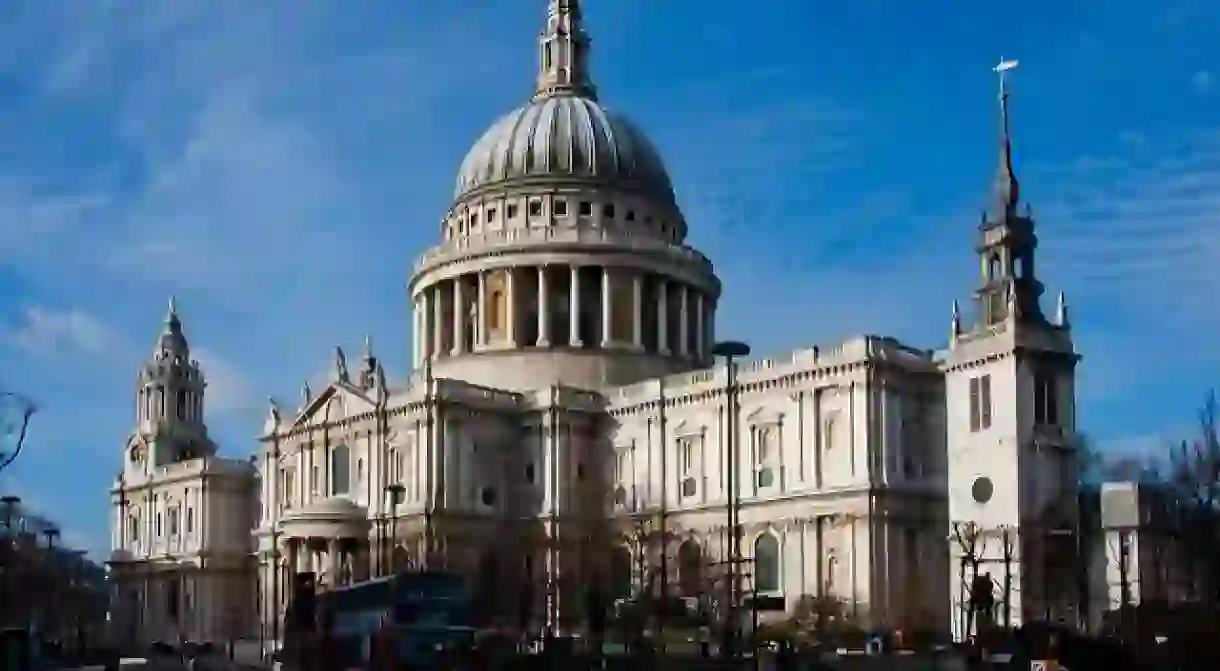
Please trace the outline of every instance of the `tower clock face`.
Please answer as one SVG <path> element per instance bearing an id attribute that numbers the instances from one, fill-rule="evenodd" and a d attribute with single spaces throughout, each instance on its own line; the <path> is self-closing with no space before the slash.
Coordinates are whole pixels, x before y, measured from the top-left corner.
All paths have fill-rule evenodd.
<path id="1" fill-rule="evenodd" d="M 994 493 L 994 486 L 992 481 L 988 477 L 982 476 L 975 479 L 972 485 L 971 490 L 972 497 L 977 503 L 984 504 L 990 501 Z"/>

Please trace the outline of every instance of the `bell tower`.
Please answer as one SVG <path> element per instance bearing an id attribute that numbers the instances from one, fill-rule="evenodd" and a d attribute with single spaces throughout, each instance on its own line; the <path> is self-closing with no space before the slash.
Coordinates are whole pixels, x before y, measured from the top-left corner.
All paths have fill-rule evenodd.
<path id="1" fill-rule="evenodd" d="M 215 454 L 217 448 L 208 436 L 204 416 L 205 379 L 198 362 L 192 359 L 175 302 L 171 297 L 163 328 L 149 359 L 144 362 L 138 374 L 136 406 L 137 433 L 148 446 L 147 458 L 153 467 Z"/>
<path id="2" fill-rule="evenodd" d="M 958 639 L 978 631 L 980 616 L 968 616 L 970 584 L 988 582 L 974 578 L 990 573 L 995 609 L 986 615 L 1001 625 L 1014 625 L 1049 613 L 1072 621 L 1079 604 L 1077 583 L 1066 569 L 1076 527 L 1078 479 L 1075 424 L 1075 368 L 1078 361 L 1062 293 L 1053 321 L 1046 318 L 1039 303 L 1045 288 L 1037 278 L 1034 258 L 1038 242 L 1030 207 L 1022 207 L 1013 161 L 1007 76 L 1018 62 L 1003 61 L 994 69 L 999 75 L 999 164 L 975 247 L 980 262 L 981 282 L 975 291 L 976 319 L 965 326 L 954 303 L 949 349 L 944 358 L 948 479 L 953 630 Z"/>

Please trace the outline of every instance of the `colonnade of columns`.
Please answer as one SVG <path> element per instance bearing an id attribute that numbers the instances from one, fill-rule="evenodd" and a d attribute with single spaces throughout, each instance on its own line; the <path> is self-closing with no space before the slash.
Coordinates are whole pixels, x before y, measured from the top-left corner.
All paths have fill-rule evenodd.
<path id="1" fill-rule="evenodd" d="M 284 540 L 283 559 L 289 575 L 289 583 L 292 574 L 309 571 L 314 572 L 320 584 L 335 586 L 349 583 L 367 578 L 368 551 L 367 541 L 344 538 L 289 538 Z"/>
<path id="2" fill-rule="evenodd" d="M 539 266 L 489 269 L 444 280 L 423 288 L 414 298 L 413 341 L 413 365 L 419 368 L 425 360 L 480 352 L 524 348 L 616 349 L 692 359 L 696 364 L 708 361 L 713 340 L 715 298 L 695 287 L 667 277 L 627 268 L 554 264 Z"/>

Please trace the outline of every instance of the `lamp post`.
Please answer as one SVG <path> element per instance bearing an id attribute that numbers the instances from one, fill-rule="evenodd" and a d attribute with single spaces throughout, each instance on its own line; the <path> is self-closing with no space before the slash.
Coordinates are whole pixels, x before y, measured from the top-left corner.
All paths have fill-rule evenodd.
<path id="1" fill-rule="evenodd" d="M 54 554 L 56 549 L 55 542 L 60 535 L 59 529 L 53 526 L 47 526 L 42 532 L 47 542 L 47 568 L 50 579 L 43 606 L 42 621 L 42 628 L 44 634 L 50 631 L 49 623 L 51 607 L 55 600 L 54 590 L 55 580 L 54 570 L 55 562 Z"/>
<path id="2" fill-rule="evenodd" d="M 279 539 L 282 534 L 273 524 L 271 531 L 271 546 L 270 557 L 271 565 L 272 621 L 271 642 L 273 653 L 278 652 L 279 644 L 280 600 L 280 588 L 279 584 L 280 562 Z"/>
<path id="3" fill-rule="evenodd" d="M 9 578 L 9 566 L 7 566 L 8 550 L 12 550 L 14 558 L 17 550 L 16 538 L 12 532 L 13 516 L 21 501 L 20 497 L 9 495 L 0 497 L 0 503 L 4 508 L 4 523 L 6 536 L 5 541 L 8 546 L 4 555 L 0 555 L 5 560 L 4 564 L 0 564 L 0 604 L 10 603 L 7 585 Z M 0 624 L 7 614 L 0 610 Z"/>
<path id="4" fill-rule="evenodd" d="M 723 654 L 736 655 L 735 644 L 737 624 L 736 611 L 738 584 L 738 565 L 740 554 L 740 528 L 738 516 L 738 476 L 737 442 L 736 365 L 735 358 L 749 356 L 751 349 L 746 343 L 735 341 L 721 341 L 712 348 L 712 354 L 725 360 L 727 377 L 726 384 L 726 417 L 725 422 L 727 437 L 725 442 L 726 484 L 726 519 L 728 527 L 728 569 L 725 640 Z"/>
<path id="5" fill-rule="evenodd" d="M 401 483 L 394 483 L 387 486 L 385 490 L 390 497 L 391 511 L 390 548 L 388 565 L 390 574 L 396 573 L 394 561 L 393 549 L 397 548 L 397 537 L 396 528 L 398 512 L 398 507 L 402 500 L 405 489 Z"/>

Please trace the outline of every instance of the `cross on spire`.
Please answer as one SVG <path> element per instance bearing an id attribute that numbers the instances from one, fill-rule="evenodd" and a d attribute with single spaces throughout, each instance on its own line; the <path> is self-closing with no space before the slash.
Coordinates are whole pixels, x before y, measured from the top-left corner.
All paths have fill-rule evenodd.
<path id="1" fill-rule="evenodd" d="M 994 186 L 995 217 L 1011 216 L 1015 213 L 1019 202 L 1019 184 L 1013 168 L 1011 139 L 1009 125 L 1007 72 L 1017 67 L 1018 60 L 1006 60 L 1001 57 L 1000 61 L 992 70 L 997 73 L 999 81 L 1000 141 L 999 163 Z"/>

